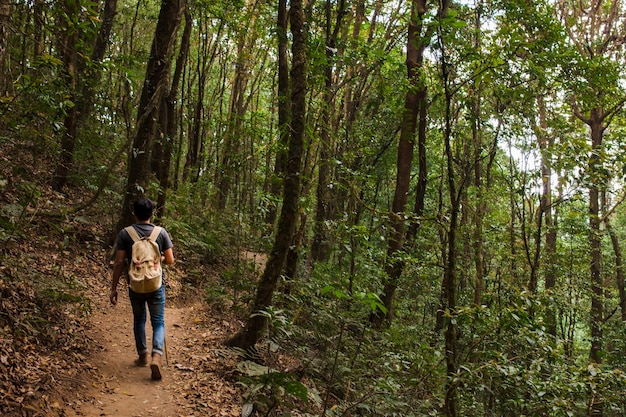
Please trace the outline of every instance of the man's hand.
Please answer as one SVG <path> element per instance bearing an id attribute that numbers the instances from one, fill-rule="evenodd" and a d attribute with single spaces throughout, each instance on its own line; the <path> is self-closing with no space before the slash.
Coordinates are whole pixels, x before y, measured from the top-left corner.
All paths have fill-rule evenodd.
<path id="1" fill-rule="evenodd" d="M 110 296 L 110 302 L 114 307 L 117 303 L 118 295 L 117 288 L 119 280 L 124 268 L 125 260 L 125 251 L 117 249 L 116 256 L 113 268 L 113 273 L 111 285 Z"/>
<path id="2" fill-rule="evenodd" d="M 117 303 L 118 294 L 116 289 L 112 289 L 110 293 L 110 301 L 113 306 L 115 306 Z"/>

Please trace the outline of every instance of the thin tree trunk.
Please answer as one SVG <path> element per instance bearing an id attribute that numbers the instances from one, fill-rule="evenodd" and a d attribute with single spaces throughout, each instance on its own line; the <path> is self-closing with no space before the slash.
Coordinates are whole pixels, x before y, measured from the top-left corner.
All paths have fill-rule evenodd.
<path id="1" fill-rule="evenodd" d="M 12 0 L 0 0 L 0 88 L 0 92 L 5 92 L 10 81 L 6 79 L 7 70 L 6 72 L 4 68 L 6 53 L 9 40 L 11 18 Z"/>
<path id="2" fill-rule="evenodd" d="M 328 222 L 331 218 L 330 195 L 331 173 L 331 159 L 335 140 L 331 132 L 331 122 L 335 106 L 333 87 L 333 68 L 335 64 L 334 59 L 338 34 L 341 27 L 343 18 L 346 13 L 345 6 L 345 0 L 339 0 L 337 7 L 337 14 L 333 29 L 331 24 L 332 16 L 332 0 L 326 0 L 325 12 L 326 58 L 324 70 L 325 85 L 323 95 L 323 105 L 321 117 L 320 146 L 320 154 L 318 163 L 317 205 L 314 226 L 314 234 L 311 247 L 311 260 L 313 264 L 327 260 L 330 255 L 331 246 Z"/>
<path id="3" fill-rule="evenodd" d="M 422 20 L 427 10 L 425 0 L 413 0 L 411 10 L 411 18 L 408 26 L 406 67 L 410 86 L 406 94 L 404 110 L 398 147 L 397 162 L 396 189 L 392 205 L 391 222 L 391 228 L 387 253 L 386 278 L 381 299 L 387 311 L 385 315 L 379 313 L 372 316 L 373 325 L 379 328 L 385 323 L 390 324 L 393 319 L 394 298 L 399 279 L 405 264 L 400 260 L 398 256 L 403 248 L 405 229 L 404 213 L 409 193 L 415 133 L 417 124 L 417 117 L 420 107 L 420 103 L 417 91 L 420 84 L 420 76 L 426 42 L 422 36 Z"/>
<path id="4" fill-rule="evenodd" d="M 304 144 L 306 89 L 306 40 L 302 0 L 292 0 L 289 14 L 292 33 L 292 51 L 293 61 L 291 73 L 292 85 L 292 110 L 291 133 L 284 185 L 283 203 L 274 245 L 258 286 L 251 314 L 244 328 L 237 334 L 226 342 L 227 345 L 249 349 L 258 341 L 267 323 L 266 317 L 259 313 L 267 309 L 271 304 L 277 281 L 283 269 L 289 247 L 293 240 L 299 206 L 300 188 L 300 173 Z"/>
<path id="5" fill-rule="evenodd" d="M 621 313 L 621 320 L 626 322 L 626 292 L 624 280 L 625 278 L 623 258 L 620 241 L 612 226 L 610 215 L 607 211 L 606 193 L 603 193 L 602 201 L 603 211 L 603 223 L 607 232 L 610 237 L 614 255 L 615 257 L 615 271 L 616 285 L 618 289 L 619 299 L 619 306 Z"/>
<path id="6" fill-rule="evenodd" d="M 65 109 L 64 126 L 63 136 L 61 142 L 61 149 L 60 160 L 57 166 L 52 182 L 53 189 L 57 191 L 61 191 L 67 183 L 70 171 L 73 164 L 73 157 L 76 139 L 77 125 L 77 110 L 76 106 L 77 98 L 77 87 L 78 53 L 77 49 L 79 29 L 74 26 L 73 22 L 78 21 L 79 5 L 76 0 L 64 0 L 61 4 L 62 11 L 65 16 L 61 17 L 62 37 L 61 35 L 60 48 L 63 64 L 63 76 L 66 87 L 68 91 L 69 101 L 74 103 Z"/>
<path id="7" fill-rule="evenodd" d="M 77 105 L 78 111 L 78 124 L 81 126 L 89 115 L 94 99 L 94 87 L 99 84 L 102 75 L 102 71 L 99 67 L 103 60 L 108 46 L 110 42 L 110 37 L 115 17 L 117 13 L 117 0 L 105 0 L 101 18 L 101 23 L 90 58 L 91 62 L 88 68 L 81 68 L 82 73 L 84 69 L 85 76 L 81 79 L 81 91 Z"/>
<path id="8" fill-rule="evenodd" d="M 552 205 L 552 162 L 548 150 L 554 141 L 552 137 L 547 137 L 547 118 L 545 101 L 539 97 L 538 102 L 539 124 L 536 135 L 541 153 L 541 172 L 543 188 L 540 203 L 540 212 L 544 215 L 546 232 L 545 235 L 546 253 L 545 262 L 545 289 L 547 293 L 553 290 L 556 284 L 556 261 L 555 257 L 557 240 L 555 220 L 552 214 L 553 210 Z M 548 307 L 546 318 L 547 329 L 549 334 L 554 338 L 556 337 L 556 312 L 552 307 Z"/>
<path id="9" fill-rule="evenodd" d="M 194 107 L 193 120 L 189 135 L 187 153 L 185 163 L 183 170 L 183 178 L 188 181 L 197 182 L 199 173 L 202 144 L 203 139 L 201 135 L 204 110 L 204 98 L 206 86 L 207 72 L 208 71 L 207 62 L 208 55 L 205 49 L 205 53 L 199 54 L 198 70 L 199 76 L 197 90 L 197 95 Z M 205 37 L 202 41 L 205 48 L 208 41 Z"/>
<path id="10" fill-rule="evenodd" d="M 79 127 L 88 115 L 94 99 L 94 87 L 99 82 L 101 75 L 101 70 L 94 68 L 103 61 L 106 49 L 109 43 L 113 22 L 116 12 L 117 0 L 106 0 L 101 19 L 102 23 L 95 40 L 90 60 L 90 66 L 86 67 L 79 57 L 78 47 L 80 30 L 72 23 L 79 20 L 79 3 L 71 0 L 62 3 L 62 8 L 67 17 L 63 18 L 61 24 L 64 29 L 61 50 L 64 66 L 65 80 L 69 93 L 69 98 L 73 105 L 67 109 L 64 121 L 64 133 L 61 145 L 61 155 L 60 162 L 56 169 L 52 185 L 55 190 L 61 191 L 66 184 L 74 162 L 74 150 Z"/>
<path id="11" fill-rule="evenodd" d="M 604 318 L 603 285 L 602 281 L 601 248 L 602 237 L 600 227 L 599 194 L 598 173 L 601 167 L 600 156 L 600 148 L 602 144 L 603 131 L 599 110 L 594 109 L 591 113 L 590 122 L 592 145 L 592 150 L 589 163 L 589 170 L 591 177 L 596 179 L 589 188 L 589 219 L 590 229 L 589 240 L 591 256 L 590 270 L 591 274 L 591 288 L 592 294 L 590 315 L 591 319 L 591 345 L 589 357 L 591 361 L 600 364 L 602 360 L 601 354 L 603 342 L 603 333 L 602 326 Z"/>
<path id="12" fill-rule="evenodd" d="M 444 139 L 445 149 L 446 177 L 450 202 L 449 215 L 449 221 L 447 230 L 446 249 L 447 253 L 445 258 L 443 282 L 443 292 L 445 296 L 445 310 L 449 313 L 444 317 L 445 329 L 445 353 L 447 377 L 444 404 L 444 412 L 447 417 L 456 417 L 458 413 L 458 395 L 457 390 L 458 386 L 457 373 L 459 366 L 458 341 L 459 335 L 455 318 L 457 307 L 457 287 L 456 272 L 457 256 L 456 241 L 457 229 L 459 224 L 460 204 L 464 181 L 458 179 L 458 185 L 455 170 L 455 160 L 452 147 L 452 92 L 450 86 L 450 69 L 447 59 L 445 34 L 441 22 L 447 15 L 448 5 L 447 1 L 443 1 L 438 12 L 439 23 L 438 28 L 438 38 L 441 52 L 440 65 L 445 96 L 445 120 Z"/>
<path id="13" fill-rule="evenodd" d="M 249 23 L 245 29 L 241 31 L 237 45 L 237 60 L 230 102 L 227 128 L 225 133 L 221 159 L 215 180 L 217 187 L 216 200 L 218 210 L 225 210 L 232 185 L 237 182 L 240 172 L 235 172 L 238 158 L 240 157 L 243 120 L 247 109 L 246 92 L 250 76 L 250 55 L 255 38 L 256 22 L 259 15 L 258 3 L 254 0 L 249 0 L 246 9 L 250 10 Z"/>
<path id="14" fill-rule="evenodd" d="M 473 156 L 475 199 L 476 208 L 474 212 L 473 221 L 474 225 L 471 239 L 473 250 L 474 267 L 475 271 L 474 296 L 473 299 L 475 305 L 480 306 L 482 303 L 485 287 L 484 278 L 486 274 L 484 242 L 483 219 L 487 211 L 487 199 L 483 197 L 488 193 L 488 184 L 486 184 L 484 179 L 485 171 L 482 157 L 483 141 L 482 126 L 479 124 L 482 119 L 482 81 L 474 81 L 472 88 L 474 98 L 472 101 L 472 142 L 473 146 L 472 151 Z M 482 1 L 481 4 L 477 5 L 475 19 L 475 34 L 474 47 L 480 52 L 482 45 L 482 24 L 481 17 Z"/>
<path id="15" fill-rule="evenodd" d="M 33 60 L 36 60 L 39 56 L 43 54 L 44 44 L 44 38 L 43 29 L 44 25 L 43 14 L 44 0 L 34 0 L 33 9 Z"/>
<path id="16" fill-rule="evenodd" d="M 275 155 L 274 170 L 270 180 L 270 194 L 277 202 L 282 187 L 283 175 L 285 169 L 289 136 L 290 105 L 289 70 L 289 66 L 287 55 L 288 40 L 287 35 L 288 27 L 287 0 L 279 0 L 278 4 L 277 25 L 278 73 L 277 111 L 278 121 L 278 131 L 279 137 L 277 150 Z M 275 223 L 278 204 L 272 201 L 269 206 L 266 218 L 266 223 L 271 226 Z"/>

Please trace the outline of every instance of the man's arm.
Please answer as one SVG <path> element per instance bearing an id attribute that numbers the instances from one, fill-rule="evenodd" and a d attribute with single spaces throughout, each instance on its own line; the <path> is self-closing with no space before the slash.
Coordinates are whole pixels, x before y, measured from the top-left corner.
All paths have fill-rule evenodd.
<path id="1" fill-rule="evenodd" d="M 170 265 L 174 263 L 175 261 L 172 248 L 167 248 L 163 253 L 162 261 L 167 265 Z"/>
<path id="2" fill-rule="evenodd" d="M 125 262 L 125 257 L 126 251 L 117 249 L 116 253 L 116 257 L 114 262 L 112 279 L 110 295 L 110 302 L 114 307 L 117 303 L 117 296 L 118 298 L 117 288 L 120 278 L 124 270 Z"/>

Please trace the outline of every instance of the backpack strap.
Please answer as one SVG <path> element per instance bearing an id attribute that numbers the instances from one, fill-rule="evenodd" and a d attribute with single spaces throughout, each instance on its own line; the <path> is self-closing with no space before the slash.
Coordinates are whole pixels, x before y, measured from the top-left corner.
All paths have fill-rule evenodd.
<path id="1" fill-rule="evenodd" d="M 155 242 L 157 242 L 156 241 L 158 237 L 161 232 L 162 228 L 158 226 L 154 226 L 152 233 L 150 235 L 149 239 Z"/>
<path id="2" fill-rule="evenodd" d="M 133 241 L 136 242 L 142 239 L 137 232 L 133 226 L 132 225 L 125 228 L 125 229 Z M 155 242 L 161 232 L 162 228 L 158 226 L 154 226 L 154 227 L 149 237 L 149 239 Z"/>
<path id="3" fill-rule="evenodd" d="M 125 229 L 133 241 L 134 242 L 141 240 L 141 238 L 138 234 L 134 227 L 132 225 L 125 228 Z"/>

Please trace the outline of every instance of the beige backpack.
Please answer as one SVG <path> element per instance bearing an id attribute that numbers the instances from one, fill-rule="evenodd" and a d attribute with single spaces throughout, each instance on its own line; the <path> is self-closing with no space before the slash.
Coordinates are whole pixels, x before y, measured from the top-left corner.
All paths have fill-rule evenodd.
<path id="1" fill-rule="evenodd" d="M 155 242 L 163 228 L 155 226 L 150 236 L 144 237 L 140 237 L 133 226 L 128 226 L 126 230 L 134 242 L 132 246 L 131 259 L 128 271 L 129 285 L 132 290 L 137 293 L 149 293 L 158 290 L 162 284 L 162 278 L 161 255 L 158 244 Z"/>

